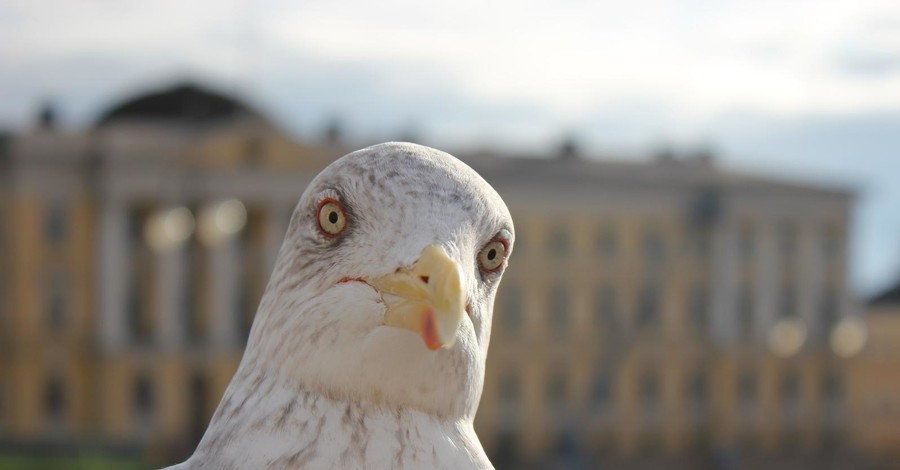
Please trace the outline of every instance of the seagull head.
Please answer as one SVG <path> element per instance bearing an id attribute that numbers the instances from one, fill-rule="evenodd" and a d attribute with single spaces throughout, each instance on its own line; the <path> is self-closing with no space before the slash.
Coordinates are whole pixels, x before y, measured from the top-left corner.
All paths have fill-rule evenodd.
<path id="1" fill-rule="evenodd" d="M 332 163 L 310 183 L 297 205 L 251 333 L 246 354 L 274 374 L 336 400 L 365 400 L 389 407 L 411 408 L 445 419 L 473 418 L 481 394 L 495 293 L 513 247 L 514 231 L 511 215 L 499 195 L 476 172 L 449 154 L 416 144 L 386 143 L 354 152 Z"/>

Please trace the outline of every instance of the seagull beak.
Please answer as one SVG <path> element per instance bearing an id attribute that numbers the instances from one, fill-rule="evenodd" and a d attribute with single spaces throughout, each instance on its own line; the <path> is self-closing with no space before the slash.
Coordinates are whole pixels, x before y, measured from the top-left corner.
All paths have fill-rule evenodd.
<path id="1" fill-rule="evenodd" d="M 456 339 L 456 333 L 464 315 L 464 301 L 462 272 L 459 264 L 452 260 L 440 245 L 430 244 L 424 248 L 418 260 L 409 268 L 369 280 L 369 284 L 382 292 L 386 307 L 384 325 L 407 329 L 420 334 L 429 350 L 452 347 Z"/>

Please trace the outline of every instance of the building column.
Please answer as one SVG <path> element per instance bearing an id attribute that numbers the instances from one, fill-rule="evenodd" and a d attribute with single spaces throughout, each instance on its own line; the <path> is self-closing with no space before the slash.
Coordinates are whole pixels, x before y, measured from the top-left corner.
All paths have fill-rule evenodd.
<path id="1" fill-rule="evenodd" d="M 233 237 L 223 241 L 211 249 L 209 260 L 209 266 L 211 295 L 209 333 L 212 344 L 221 347 L 233 347 L 239 344 L 239 322 L 241 321 L 238 301 L 240 290 L 240 271 L 241 263 L 239 242 Z"/>
<path id="2" fill-rule="evenodd" d="M 106 350 L 117 350 L 125 347 L 128 341 L 125 315 L 127 311 L 128 293 L 131 288 L 131 278 L 128 267 L 129 261 L 129 231 L 126 208 L 120 203 L 106 203 L 101 207 L 99 244 L 98 251 L 100 255 L 99 268 L 98 297 L 100 301 L 100 317 L 97 323 L 101 347 Z"/>
<path id="3" fill-rule="evenodd" d="M 738 288 L 737 277 L 739 266 L 734 225 L 729 221 L 725 220 L 722 224 L 713 229 L 713 245 L 712 250 L 709 288 L 711 309 L 711 330 L 714 341 L 720 344 L 729 344 L 735 339 L 736 335 L 738 300 Z"/>
<path id="4" fill-rule="evenodd" d="M 157 334 L 157 341 L 164 349 L 176 349 L 185 343 L 185 332 L 188 312 L 186 312 L 184 299 L 187 294 L 186 289 L 193 288 L 186 278 L 185 265 L 189 260 L 185 248 L 181 246 L 168 252 L 157 255 L 157 308 L 156 317 L 158 321 L 156 330 Z"/>
<path id="5" fill-rule="evenodd" d="M 755 319 L 756 330 L 753 335 L 759 340 L 765 342 L 770 331 L 777 319 L 780 306 L 778 296 L 783 279 L 780 268 L 781 261 L 779 252 L 780 248 L 777 242 L 777 226 L 773 221 L 769 220 L 759 225 L 758 253 L 754 273 L 754 280 L 756 287 L 755 311 L 757 315 Z"/>
<path id="6" fill-rule="evenodd" d="M 805 224 L 799 227 L 797 276 L 798 314 L 806 322 L 808 340 L 818 340 L 822 332 L 821 311 L 825 264 L 822 257 L 821 242 L 816 231 L 816 225 Z"/>

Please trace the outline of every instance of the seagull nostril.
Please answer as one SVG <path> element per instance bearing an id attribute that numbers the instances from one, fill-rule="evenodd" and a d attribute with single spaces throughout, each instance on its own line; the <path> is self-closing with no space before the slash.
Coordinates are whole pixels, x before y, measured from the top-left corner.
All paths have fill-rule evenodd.
<path id="1" fill-rule="evenodd" d="M 420 276 L 420 278 L 424 283 L 428 284 L 430 278 L 428 277 L 430 276 L 426 276 L 422 275 L 424 276 Z"/>

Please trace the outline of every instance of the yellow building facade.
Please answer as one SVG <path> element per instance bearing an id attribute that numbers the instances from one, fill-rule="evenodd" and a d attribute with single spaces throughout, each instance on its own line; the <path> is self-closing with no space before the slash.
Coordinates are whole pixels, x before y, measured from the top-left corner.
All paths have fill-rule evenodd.
<path id="1" fill-rule="evenodd" d="M 534 158 L 459 155 L 483 175 L 505 199 L 516 222 L 516 246 L 496 303 L 486 382 L 475 428 L 500 469 L 526 465 L 578 467 L 613 464 L 641 467 L 696 468 L 709 462 L 790 462 L 815 468 L 824 454 L 879 451 L 861 433 L 848 438 L 849 430 L 870 429 L 863 409 L 852 405 L 868 388 L 850 382 L 894 364 L 874 360 L 863 373 L 852 340 L 836 354 L 832 338 L 842 324 L 853 334 L 859 310 L 847 285 L 848 227 L 853 199 L 848 191 L 786 183 L 725 172 L 705 158 L 663 159 L 634 163 L 596 160 L 571 156 Z M 110 108 L 90 132 L 69 135 L 47 127 L 10 137 L 2 147 L 0 264 L 3 268 L 0 307 L 0 442 L 39 442 L 63 445 L 90 441 L 152 454 L 156 464 L 174 463 L 192 450 L 238 364 L 249 327 L 294 206 L 306 183 L 344 150 L 333 141 L 310 147 L 288 139 L 260 114 L 230 97 L 189 84 L 141 95 Z"/>
<path id="2" fill-rule="evenodd" d="M 868 341 L 865 349 L 855 361 L 849 371 L 852 398 L 850 402 L 852 420 L 850 428 L 857 444 L 872 453 L 885 456 L 893 462 L 897 462 L 900 457 L 900 373 L 900 299 L 900 281 L 872 298 L 868 304 L 865 319 L 868 335 Z"/>
<path id="3" fill-rule="evenodd" d="M 477 424 L 488 446 L 514 464 L 558 455 L 565 466 L 587 462 L 653 466 L 655 461 L 690 469 L 716 458 L 764 462 L 845 446 L 844 373 L 847 361 L 833 352 L 828 340 L 834 327 L 853 316 L 853 301 L 847 289 L 847 228 L 851 201 L 850 194 L 723 174 L 698 161 L 635 164 L 545 160 L 502 161 L 495 168 L 470 161 L 505 197 L 516 221 L 517 245 L 497 300 L 486 386 Z M 518 167 L 512 176 L 503 172 Z"/>

